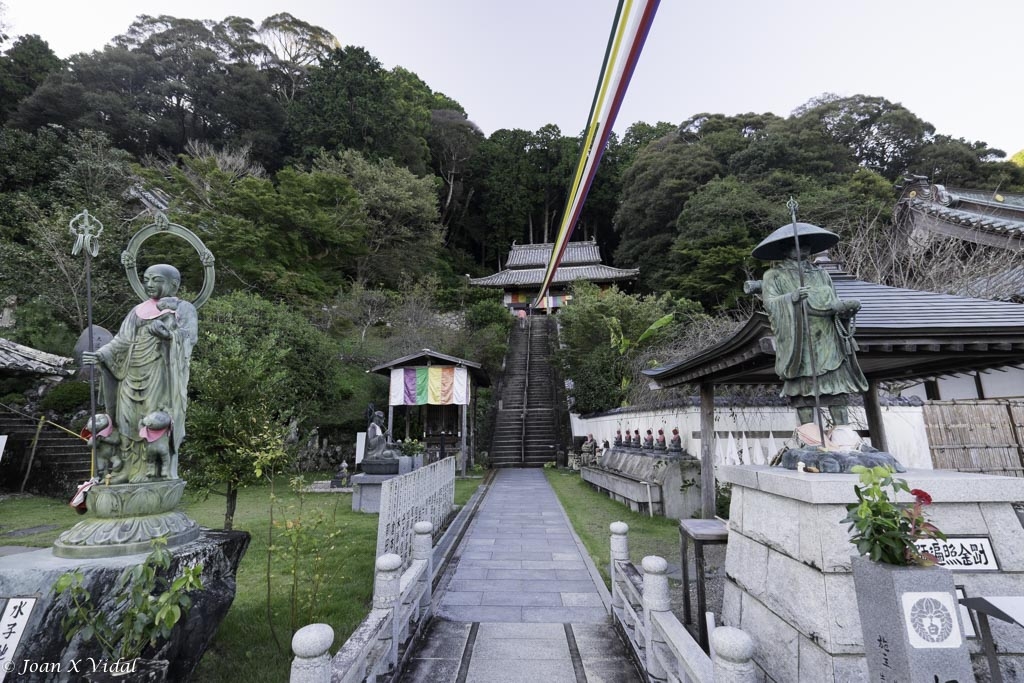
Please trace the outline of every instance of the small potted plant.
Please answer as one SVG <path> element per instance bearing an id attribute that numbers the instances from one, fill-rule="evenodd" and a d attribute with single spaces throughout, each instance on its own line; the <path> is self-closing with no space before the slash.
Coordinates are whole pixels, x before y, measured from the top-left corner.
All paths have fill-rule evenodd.
<path id="1" fill-rule="evenodd" d="M 407 438 L 397 443 L 403 456 L 414 456 L 423 454 L 424 450 L 423 444 L 417 439 Z"/>
<path id="2" fill-rule="evenodd" d="M 938 539 L 945 540 L 946 536 L 933 524 L 927 521 L 923 508 L 932 503 L 931 495 L 920 489 L 911 489 L 905 480 L 894 478 L 892 470 L 881 466 L 871 468 L 856 466 L 850 470 L 859 476 L 860 484 L 854 487 L 858 502 L 847 505 L 848 516 L 841 521 L 850 524 L 851 542 L 855 544 L 860 555 L 876 562 L 900 566 L 932 566 L 938 564 L 935 556 L 918 548 L 917 541 Z M 908 493 L 916 499 L 909 505 L 895 502 L 895 497 L 901 490 Z M 887 490 L 892 489 L 892 500 Z"/>
<path id="3" fill-rule="evenodd" d="M 168 578 L 164 576 L 170 567 L 171 557 L 163 537 L 153 540 L 154 549 L 141 564 L 126 568 L 115 583 L 115 593 L 110 601 L 104 601 L 106 608 L 97 604 L 93 596 L 83 585 L 83 575 L 80 571 L 67 572 L 58 579 L 54 589 L 58 595 L 67 594 L 70 603 L 60 625 L 67 641 L 79 636 L 86 644 L 95 641 L 102 653 L 102 658 L 93 658 L 97 665 L 83 674 L 86 680 L 95 682 L 148 681 L 164 681 L 169 664 L 166 660 L 147 660 L 140 657 L 147 647 L 154 648 L 160 640 L 169 638 L 175 626 L 188 612 L 192 603 L 188 592 L 202 590 L 202 565 L 184 567 L 178 577 Z"/>
<path id="4" fill-rule="evenodd" d="M 969 656 L 961 633 L 952 571 L 938 565 L 936 557 L 918 547 L 917 541 L 945 540 L 946 536 L 925 516 L 924 508 L 933 503 L 927 491 L 910 487 L 905 480 L 895 478 L 891 469 L 881 466 L 872 467 L 856 466 L 850 470 L 859 476 L 859 484 L 854 486 L 857 502 L 847 505 L 847 515 L 841 522 L 849 523 L 850 539 L 859 553 L 851 559 L 856 597 L 871 680 L 891 680 L 882 674 L 905 680 L 932 680 L 934 674 L 941 680 L 972 680 Z M 895 501 L 901 491 L 913 497 L 913 502 L 903 503 Z"/>

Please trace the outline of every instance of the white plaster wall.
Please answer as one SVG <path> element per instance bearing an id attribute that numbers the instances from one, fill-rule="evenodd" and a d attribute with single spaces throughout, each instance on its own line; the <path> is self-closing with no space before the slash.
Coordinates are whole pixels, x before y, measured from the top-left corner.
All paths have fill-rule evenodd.
<path id="1" fill-rule="evenodd" d="M 747 407 L 743 408 L 715 408 L 716 464 L 765 464 L 791 437 L 796 425 L 795 411 L 788 407 Z M 656 434 L 658 429 L 663 429 L 668 441 L 673 428 L 679 428 L 683 448 L 698 458 L 701 452 L 700 438 L 700 412 L 698 406 L 653 410 L 641 410 L 605 415 L 584 419 L 577 414 L 571 414 L 573 436 L 584 437 L 590 432 L 599 443 L 605 440 L 613 444 L 616 430 L 640 430 L 642 437 L 649 428 Z M 933 469 L 921 407 L 882 407 L 883 418 L 890 452 L 907 468 Z M 867 429 L 863 408 L 850 408 L 851 423 L 859 429 Z"/>
<path id="2" fill-rule="evenodd" d="M 981 380 L 986 398 L 1004 398 L 1024 396 L 1024 370 L 1017 368 L 1006 368 L 1005 371 L 996 370 L 981 374 Z"/>
<path id="3" fill-rule="evenodd" d="M 1024 369 L 1008 367 L 985 372 L 981 372 L 980 376 L 985 398 L 1018 398 L 1024 396 Z M 974 374 L 939 379 L 938 384 L 941 400 L 979 399 L 975 383 Z M 916 396 L 926 401 L 926 393 L 922 382 L 900 392 L 904 396 Z"/>
<path id="4" fill-rule="evenodd" d="M 939 382 L 940 399 L 944 400 L 953 400 L 974 399 L 978 397 L 974 375 L 964 375 L 947 378 L 942 378 Z"/>

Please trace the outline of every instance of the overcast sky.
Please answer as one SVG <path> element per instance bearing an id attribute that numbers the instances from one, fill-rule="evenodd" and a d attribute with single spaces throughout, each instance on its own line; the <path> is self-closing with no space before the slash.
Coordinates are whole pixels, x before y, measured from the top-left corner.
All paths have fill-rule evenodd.
<path id="1" fill-rule="evenodd" d="M 736 0 L 711 3 L 663 0 L 615 127 L 620 132 L 635 121 L 678 123 L 696 113 L 771 112 L 785 116 L 802 103 L 825 92 L 881 96 L 904 105 L 943 134 L 983 141 L 1012 154 L 1024 147 L 1024 93 L 1020 78 L 1021 28 L 1024 24 L 1024 3 L 1017 0 L 936 0 L 928 3 L 873 0 L 840 3 L 833 0 Z M 535 129 L 552 122 L 572 136 L 584 128 L 617 1 L 613 0 L 294 0 L 94 0 L 0 0 L 7 6 L 6 21 L 12 35 L 39 33 L 60 56 L 99 49 L 141 13 L 218 20 L 233 14 L 256 20 L 283 11 L 332 31 L 344 45 L 362 45 L 388 68 L 400 65 L 418 74 L 432 88 L 457 100 L 487 135 L 500 128 Z"/>

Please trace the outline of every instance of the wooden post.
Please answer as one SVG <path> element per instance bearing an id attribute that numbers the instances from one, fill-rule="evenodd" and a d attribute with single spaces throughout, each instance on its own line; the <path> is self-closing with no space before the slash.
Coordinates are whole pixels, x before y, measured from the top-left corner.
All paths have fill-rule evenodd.
<path id="1" fill-rule="evenodd" d="M 877 380 L 868 378 L 868 382 L 869 386 L 868 390 L 864 395 L 864 403 L 867 422 L 872 446 L 881 451 L 888 451 L 887 444 L 880 405 L 878 398 L 878 384 Z"/>
<path id="2" fill-rule="evenodd" d="M 40 417 L 35 435 L 32 442 L 31 452 L 29 456 L 25 474 L 19 492 L 24 493 L 27 482 L 29 479 L 41 432 L 45 423 L 45 417 Z M 92 452 L 92 467 L 91 474 L 95 473 L 95 450 L 93 447 Z"/>
<path id="3" fill-rule="evenodd" d="M 477 443 L 476 440 L 476 420 L 475 420 L 477 400 L 474 392 L 470 401 L 469 425 L 470 437 L 470 452 L 471 456 L 470 461 L 470 466 L 475 466 L 475 456 Z"/>
<path id="4" fill-rule="evenodd" d="M 388 409 L 388 432 L 390 436 L 390 440 L 394 439 L 393 432 L 394 406 L 389 404 Z"/>
<path id="5" fill-rule="evenodd" d="M 460 406 L 461 429 L 460 442 L 460 446 L 462 458 L 461 467 L 461 476 L 466 476 L 466 465 L 468 457 L 467 444 L 467 406 L 464 404 Z"/>
<path id="6" fill-rule="evenodd" d="M 714 519 L 716 510 L 716 495 L 714 467 L 715 463 L 714 401 L 714 386 L 712 382 L 706 381 L 700 384 L 701 447 L 701 516 L 705 519 Z"/>

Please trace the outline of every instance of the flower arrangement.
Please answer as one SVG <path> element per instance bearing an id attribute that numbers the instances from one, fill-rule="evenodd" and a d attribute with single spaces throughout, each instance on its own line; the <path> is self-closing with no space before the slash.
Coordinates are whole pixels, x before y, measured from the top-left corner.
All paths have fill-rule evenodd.
<path id="1" fill-rule="evenodd" d="M 396 443 L 404 456 L 412 456 L 423 453 L 424 449 L 423 445 L 419 440 L 407 438 Z"/>
<path id="2" fill-rule="evenodd" d="M 841 523 L 850 523 L 851 540 L 857 547 L 859 553 L 877 562 L 902 566 L 931 566 L 937 564 L 935 556 L 919 549 L 915 543 L 919 540 L 937 539 L 945 540 L 947 536 L 926 519 L 923 508 L 932 503 L 931 495 L 920 489 L 911 489 L 905 480 L 894 478 L 891 468 L 880 466 L 873 467 L 855 466 L 850 471 L 859 475 L 860 483 L 854 487 L 858 502 L 847 505 L 848 514 Z M 901 490 L 908 493 L 916 500 L 911 504 L 895 503 L 895 497 Z M 892 489 L 892 499 L 888 490 Z"/>

